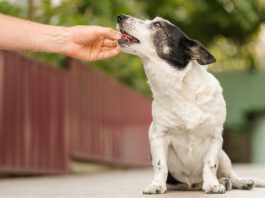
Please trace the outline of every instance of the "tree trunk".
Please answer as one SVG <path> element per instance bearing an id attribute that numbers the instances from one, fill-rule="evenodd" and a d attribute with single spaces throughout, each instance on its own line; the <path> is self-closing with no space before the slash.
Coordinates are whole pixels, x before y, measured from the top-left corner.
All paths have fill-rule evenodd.
<path id="1" fill-rule="evenodd" d="M 34 0 L 28 0 L 28 17 L 31 21 L 34 17 Z"/>

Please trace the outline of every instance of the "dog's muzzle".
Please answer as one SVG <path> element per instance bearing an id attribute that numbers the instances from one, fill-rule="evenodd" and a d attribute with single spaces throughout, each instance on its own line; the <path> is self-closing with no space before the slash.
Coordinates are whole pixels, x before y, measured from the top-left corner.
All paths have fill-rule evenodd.
<path id="1" fill-rule="evenodd" d="M 118 27 L 121 33 L 122 33 L 121 37 L 118 41 L 118 44 L 121 46 L 125 45 L 134 44 L 140 43 L 140 41 L 138 39 L 131 35 L 127 32 L 126 33 L 126 28 L 124 26 L 125 21 L 128 19 L 129 19 L 129 17 L 125 15 L 121 14 L 117 15 L 117 17 Z"/>

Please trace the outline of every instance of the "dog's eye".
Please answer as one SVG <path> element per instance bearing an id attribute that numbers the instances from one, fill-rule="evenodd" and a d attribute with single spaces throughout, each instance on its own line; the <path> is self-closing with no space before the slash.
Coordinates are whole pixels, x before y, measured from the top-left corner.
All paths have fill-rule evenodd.
<path id="1" fill-rule="evenodd" d="M 153 25 L 157 27 L 162 27 L 162 24 L 159 22 L 155 22 Z"/>

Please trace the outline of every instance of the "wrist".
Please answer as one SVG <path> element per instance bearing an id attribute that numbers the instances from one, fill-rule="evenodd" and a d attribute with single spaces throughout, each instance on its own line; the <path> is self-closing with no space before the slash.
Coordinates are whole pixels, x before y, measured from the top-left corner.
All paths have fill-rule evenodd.
<path id="1" fill-rule="evenodd" d="M 69 28 L 67 27 L 49 26 L 47 31 L 45 31 L 43 32 L 44 36 L 43 38 L 45 38 L 40 42 L 43 44 L 42 47 L 40 47 L 39 51 L 54 53 L 58 53 L 65 54 L 66 52 L 66 46 L 68 45 L 70 36 Z"/>

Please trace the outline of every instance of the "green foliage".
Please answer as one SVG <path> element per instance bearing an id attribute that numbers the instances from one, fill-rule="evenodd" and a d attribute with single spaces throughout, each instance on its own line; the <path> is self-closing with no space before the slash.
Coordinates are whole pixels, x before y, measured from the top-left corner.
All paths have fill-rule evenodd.
<path id="1" fill-rule="evenodd" d="M 179 26 L 192 37 L 196 38 L 206 44 L 210 44 L 216 35 L 222 35 L 228 38 L 232 38 L 234 41 L 242 43 L 246 41 L 253 32 L 257 31 L 260 24 L 265 18 L 265 10 L 259 1 L 255 0 L 245 1 L 247 0 L 202 0 L 198 1 L 186 0 L 167 0 L 163 1 L 157 0 L 146 0 L 145 2 L 149 5 L 147 11 L 148 15 L 152 17 L 159 15 L 167 18 L 171 21 Z"/>
<path id="2" fill-rule="evenodd" d="M 252 44 L 259 30 L 260 25 L 265 19 L 265 5 L 262 0 L 162 0 L 71 0 L 62 0 L 58 5 L 54 5 L 51 0 L 44 0 L 40 1 L 35 1 L 35 7 L 34 20 L 42 23 L 67 26 L 92 24 L 116 28 L 116 14 L 123 13 L 143 18 L 150 17 L 161 16 L 168 19 L 183 29 L 190 37 L 198 40 L 205 44 L 217 58 L 217 63 L 210 66 L 211 71 L 236 70 L 242 70 L 251 68 L 255 68 L 255 62 Z M 131 55 L 122 54 L 114 58 L 102 61 L 94 62 L 93 65 L 118 78 L 127 84 L 149 95 L 150 92 L 146 84 L 145 77 L 140 59 Z M 27 6 L 22 7 L 0 0 L 0 12 L 16 16 L 23 17 L 27 17 Z M 57 66 L 62 66 L 64 62 L 64 56 L 51 54 L 29 54 Z"/>
<path id="3" fill-rule="evenodd" d="M 22 12 L 21 8 L 17 6 L 13 5 L 12 5 L 7 1 L 2 1 L 0 0 L 0 13 L 11 15 L 16 16 L 21 16 Z"/>

